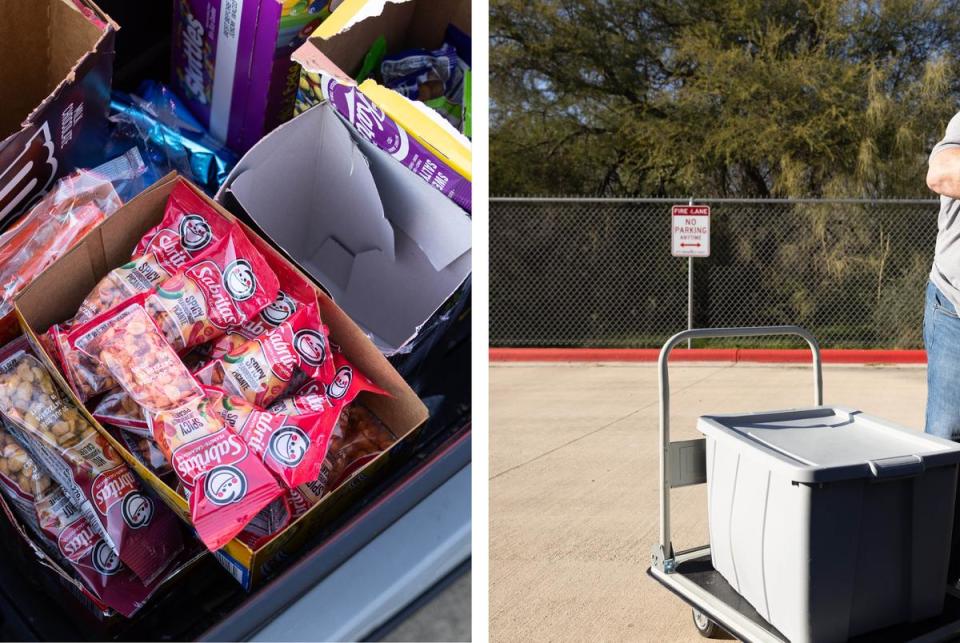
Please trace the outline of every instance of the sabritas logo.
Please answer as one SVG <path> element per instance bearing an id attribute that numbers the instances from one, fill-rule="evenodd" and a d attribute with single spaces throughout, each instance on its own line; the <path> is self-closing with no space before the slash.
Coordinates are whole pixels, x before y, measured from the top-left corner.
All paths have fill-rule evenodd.
<path id="1" fill-rule="evenodd" d="M 238 326 L 241 322 L 240 316 L 235 307 L 231 296 L 224 284 L 226 275 L 221 274 L 219 267 L 211 261 L 204 261 L 188 269 L 185 274 L 197 284 L 206 297 L 209 318 L 212 324 L 224 330 L 232 326 Z"/>
<path id="2" fill-rule="evenodd" d="M 179 234 L 181 242 L 184 248 L 191 252 L 196 252 L 206 247 L 210 242 L 212 238 L 212 232 L 210 226 L 202 216 L 197 214 L 187 214 L 181 221 L 179 227 Z"/>
<path id="3" fill-rule="evenodd" d="M 291 342 L 284 334 L 276 330 L 264 336 L 259 342 L 263 348 L 263 352 L 275 376 L 284 381 L 289 381 L 299 360 L 291 348 Z"/>
<path id="4" fill-rule="evenodd" d="M 91 559 L 94 567 L 101 575 L 109 576 L 117 573 L 121 568 L 121 562 L 118 555 L 109 546 L 105 541 L 100 541 L 94 548 L 93 554 Z"/>
<path id="5" fill-rule="evenodd" d="M 210 471 L 204 483 L 204 491 L 207 500 L 216 505 L 221 506 L 237 502 L 245 497 L 247 490 L 247 481 L 242 471 L 232 466 L 219 466 Z"/>
<path id="6" fill-rule="evenodd" d="M 309 437 L 298 427 L 290 426 L 283 426 L 270 437 L 268 449 L 271 456 L 280 464 L 287 467 L 295 467 L 303 460 L 310 445 Z"/>
<path id="7" fill-rule="evenodd" d="M 135 477 L 129 468 L 122 466 L 100 474 L 95 480 L 92 486 L 92 494 L 96 507 L 101 514 L 106 515 L 111 507 L 136 489 Z"/>
<path id="8" fill-rule="evenodd" d="M 351 368 L 346 365 L 338 369 L 333 380 L 327 387 L 327 396 L 332 399 L 342 399 L 347 393 L 353 380 L 353 372 Z"/>
<path id="9" fill-rule="evenodd" d="M 65 557 L 74 562 L 78 561 L 91 550 L 100 539 L 88 522 L 86 518 L 80 518 L 69 525 L 60 532 L 57 541 L 59 550 Z"/>
<path id="10" fill-rule="evenodd" d="M 157 232 L 151 241 L 147 244 L 145 254 L 153 253 L 158 263 L 171 273 L 191 260 L 191 256 L 183 247 L 180 236 L 176 231 L 164 228 Z"/>
<path id="11" fill-rule="evenodd" d="M 247 448 L 243 441 L 225 429 L 204 437 L 180 447 L 172 454 L 172 465 L 182 479 L 188 484 L 192 484 L 199 475 L 217 465 L 233 464 L 242 461 L 248 454 Z"/>
<path id="12" fill-rule="evenodd" d="M 312 329 L 302 329 L 296 333 L 294 340 L 294 346 L 297 352 L 307 365 L 311 367 L 318 367 L 323 363 L 326 357 L 326 351 L 324 337 L 320 332 Z"/>
<path id="13" fill-rule="evenodd" d="M 180 1 L 180 5 L 183 16 L 181 38 L 183 53 L 185 58 L 182 73 L 182 78 L 186 89 L 191 97 L 203 104 L 207 103 L 204 80 L 204 39 L 205 31 L 201 22 L 195 18 L 185 2 Z"/>
<path id="14" fill-rule="evenodd" d="M 274 302 L 265 307 L 261 313 L 261 318 L 267 323 L 274 327 L 278 326 L 293 315 L 296 310 L 296 303 L 294 299 L 282 291 L 279 291 L 277 297 Z"/>
<path id="15" fill-rule="evenodd" d="M 58 168 L 58 164 L 49 124 L 45 121 L 27 142 L 23 150 L 7 167 L 0 175 L 0 221 L 24 208 L 36 197 L 44 193 L 53 181 Z"/>

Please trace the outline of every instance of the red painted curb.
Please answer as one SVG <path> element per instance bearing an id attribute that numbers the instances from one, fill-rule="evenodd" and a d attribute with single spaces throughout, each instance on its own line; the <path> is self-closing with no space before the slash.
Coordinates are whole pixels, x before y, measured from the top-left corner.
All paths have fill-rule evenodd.
<path id="1" fill-rule="evenodd" d="M 659 349 L 556 348 L 490 348 L 489 353 L 490 362 L 601 362 L 605 361 L 626 362 L 656 362 L 659 356 Z M 806 349 L 694 349 L 676 348 L 671 354 L 670 361 L 705 362 L 797 363 L 810 363 L 810 352 Z M 824 363 L 841 364 L 926 364 L 925 350 L 837 349 L 822 349 L 821 354 Z"/>

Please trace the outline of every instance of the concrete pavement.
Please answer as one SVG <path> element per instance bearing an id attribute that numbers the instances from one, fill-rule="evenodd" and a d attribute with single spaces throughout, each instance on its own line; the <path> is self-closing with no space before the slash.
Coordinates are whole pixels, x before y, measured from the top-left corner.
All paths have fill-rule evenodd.
<path id="1" fill-rule="evenodd" d="M 492 364 L 490 373 L 491 401 L 490 476 L 490 637 L 497 641 L 699 641 L 687 606 L 644 574 L 658 530 L 658 401 L 656 367 L 652 364 Z M 812 378 L 809 367 L 738 364 L 690 364 L 671 366 L 673 440 L 698 437 L 694 423 L 700 414 L 792 408 L 812 404 Z M 825 366 L 824 371 L 825 403 L 847 405 L 921 431 L 926 390 L 924 367 Z M 704 484 L 672 492 L 674 546 L 681 549 L 708 543 Z"/>

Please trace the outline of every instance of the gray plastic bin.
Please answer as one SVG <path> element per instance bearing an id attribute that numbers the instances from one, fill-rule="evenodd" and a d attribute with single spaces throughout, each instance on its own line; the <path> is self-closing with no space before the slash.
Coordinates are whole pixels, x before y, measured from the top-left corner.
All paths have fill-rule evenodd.
<path id="1" fill-rule="evenodd" d="M 945 593 L 960 452 L 958 444 L 899 427 L 851 409 L 822 407 L 778 412 L 703 416 L 697 427 L 706 437 L 710 543 L 713 566 L 760 614 L 792 641 L 839 641 L 889 625 L 928 618 L 941 612 Z"/>

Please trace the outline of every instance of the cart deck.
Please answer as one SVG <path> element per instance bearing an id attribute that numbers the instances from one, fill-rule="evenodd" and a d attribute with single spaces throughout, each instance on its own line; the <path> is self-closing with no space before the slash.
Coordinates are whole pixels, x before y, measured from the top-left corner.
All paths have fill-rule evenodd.
<path id="1" fill-rule="evenodd" d="M 784 642 L 788 639 L 762 618 L 750 604 L 737 593 L 713 567 L 708 546 L 677 554 L 674 559 L 676 568 L 668 573 L 654 567 L 648 568 L 648 575 L 738 639 L 753 642 Z M 868 633 L 851 639 L 851 643 L 922 643 L 955 640 L 960 637 L 960 592 L 948 586 L 943 611 L 939 616 L 919 622 L 899 625 Z"/>

